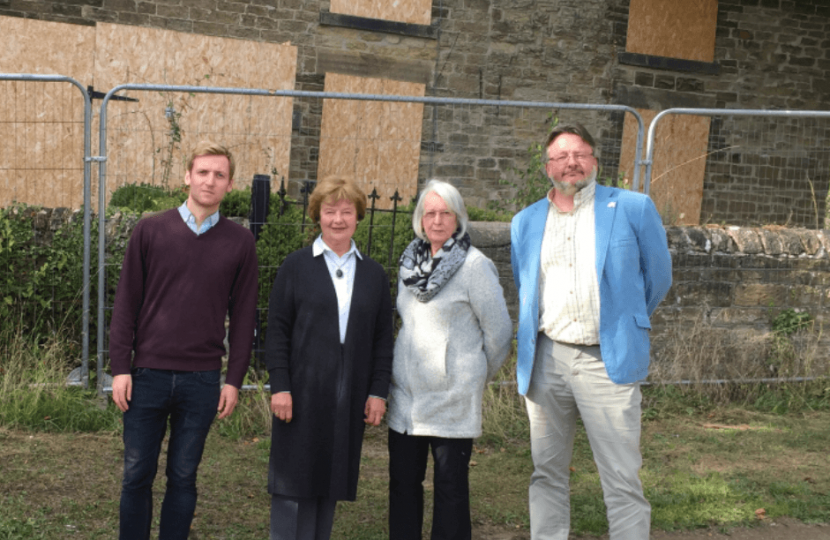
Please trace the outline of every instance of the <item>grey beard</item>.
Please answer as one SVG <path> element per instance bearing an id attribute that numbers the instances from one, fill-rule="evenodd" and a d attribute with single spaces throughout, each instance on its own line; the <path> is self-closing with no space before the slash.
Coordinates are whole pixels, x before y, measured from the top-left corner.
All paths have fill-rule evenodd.
<path id="1" fill-rule="evenodd" d="M 597 169 L 593 167 L 591 174 L 587 177 L 572 184 L 570 183 L 557 180 L 552 177 L 549 178 L 554 188 L 562 194 L 568 197 L 572 197 L 577 193 L 595 181 L 597 176 Z"/>

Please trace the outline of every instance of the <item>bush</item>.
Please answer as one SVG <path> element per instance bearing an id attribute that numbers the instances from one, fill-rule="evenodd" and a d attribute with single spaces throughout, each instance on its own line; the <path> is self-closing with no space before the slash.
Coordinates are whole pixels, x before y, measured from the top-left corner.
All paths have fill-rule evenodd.
<path id="1" fill-rule="evenodd" d="M 251 203 L 251 188 L 245 188 L 243 189 L 235 189 L 225 195 L 220 205 L 220 214 L 227 217 L 238 217 L 249 218 Z"/>
<path id="2" fill-rule="evenodd" d="M 140 215 L 145 212 L 155 212 L 179 206 L 186 200 L 188 192 L 186 186 L 175 188 L 168 188 L 156 185 L 143 183 L 141 184 L 126 184 L 118 187 L 113 193 L 108 207 L 108 211 L 129 210 Z"/>
<path id="3" fill-rule="evenodd" d="M 411 213 L 414 209 L 413 203 L 409 207 L 399 208 L 399 213 L 376 211 L 373 217 L 367 212 L 365 219 L 360 222 L 353 237 L 358 248 L 386 268 L 391 280 L 395 283 L 397 276 L 397 265 L 402 253 L 415 236 L 411 225 Z M 371 227 L 371 247 L 369 241 L 370 225 Z"/>
<path id="4" fill-rule="evenodd" d="M 126 184 L 118 187 L 113 193 L 108 209 L 110 213 L 117 211 L 133 213 L 140 215 L 146 212 L 156 212 L 178 207 L 186 200 L 189 192 L 186 186 L 171 188 L 150 184 Z M 250 208 L 251 188 L 234 189 L 226 195 L 220 204 L 220 214 L 227 217 L 248 217 Z"/>
<path id="5" fill-rule="evenodd" d="M 259 268 L 259 295 L 258 308 L 267 308 L 269 295 L 278 270 L 282 263 L 289 254 L 311 243 L 317 231 L 316 226 L 307 219 L 304 215 L 302 206 L 294 204 L 287 204 L 282 214 L 280 214 L 280 199 L 272 196 L 269 207 L 269 216 L 260 233 L 257 243 L 257 253 Z"/>
<path id="6" fill-rule="evenodd" d="M 482 209 L 475 207 L 466 207 L 470 221 L 497 222 L 510 222 L 514 214 L 511 212 L 489 209 Z"/>
<path id="7" fill-rule="evenodd" d="M 0 211 L 0 322 L 0 331 L 11 331 L 20 332 L 36 341 L 42 341 L 55 335 L 59 329 L 66 335 L 79 337 L 71 342 L 73 347 L 77 346 L 81 332 L 83 280 L 83 222 L 75 216 L 63 227 L 56 231 L 51 239 L 37 238 L 34 223 L 40 208 L 23 205 L 13 205 Z M 97 234 L 97 224 L 93 224 L 93 235 Z"/>
<path id="8" fill-rule="evenodd" d="M 43 264 L 38 264 L 39 250 L 34 240 L 34 231 L 31 221 L 26 217 L 33 218 L 34 207 L 30 210 L 24 206 L 14 206 L 0 212 L 0 275 L 0 316 L 5 322 L 18 310 L 23 308 L 26 303 L 33 301 L 40 284 L 44 278 L 47 267 Z"/>

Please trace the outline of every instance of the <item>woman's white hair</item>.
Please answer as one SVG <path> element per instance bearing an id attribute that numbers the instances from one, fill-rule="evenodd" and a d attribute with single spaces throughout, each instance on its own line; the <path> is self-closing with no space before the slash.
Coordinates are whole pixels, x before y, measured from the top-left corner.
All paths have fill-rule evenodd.
<path id="1" fill-rule="evenodd" d="M 437 179 L 433 179 L 428 181 L 419 198 L 414 212 L 412 218 L 412 222 L 414 231 L 417 236 L 424 241 L 429 241 L 424 231 L 422 222 L 424 214 L 425 199 L 428 194 L 434 193 L 440 197 L 448 207 L 448 210 L 454 214 L 457 220 L 457 231 L 460 231 L 459 237 L 463 237 L 466 232 L 469 219 L 462 197 L 458 190 L 451 184 Z"/>

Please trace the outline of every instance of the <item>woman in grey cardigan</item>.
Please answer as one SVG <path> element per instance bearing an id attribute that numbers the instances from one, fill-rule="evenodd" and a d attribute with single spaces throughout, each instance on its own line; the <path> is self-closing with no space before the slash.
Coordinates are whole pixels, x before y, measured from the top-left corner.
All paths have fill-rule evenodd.
<path id="1" fill-rule="evenodd" d="M 512 335 L 512 327 L 494 263 L 470 244 L 470 238 L 466 231 L 468 218 L 460 193 L 449 183 L 431 180 L 422 193 L 413 216 L 413 225 L 417 237 L 407 248 L 401 258 L 398 288 L 397 308 L 403 322 L 395 346 L 388 410 L 390 470 L 390 540 L 420 540 L 423 520 L 423 489 L 428 453 L 431 447 L 434 464 L 434 500 L 432 540 L 469 540 L 471 536 L 468 471 L 473 438 L 481 434 L 482 397 L 486 382 L 494 376 L 509 352 Z"/>

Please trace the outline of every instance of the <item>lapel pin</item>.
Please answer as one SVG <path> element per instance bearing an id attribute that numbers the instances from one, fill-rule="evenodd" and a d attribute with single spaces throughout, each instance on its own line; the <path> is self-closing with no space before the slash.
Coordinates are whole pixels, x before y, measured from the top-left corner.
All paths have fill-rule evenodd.
<path id="1" fill-rule="evenodd" d="M 607 206 L 609 208 L 615 208 L 616 206 L 616 202 L 609 202 Z"/>

